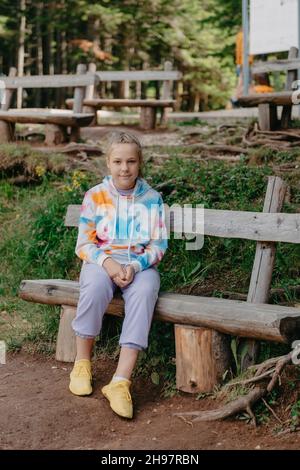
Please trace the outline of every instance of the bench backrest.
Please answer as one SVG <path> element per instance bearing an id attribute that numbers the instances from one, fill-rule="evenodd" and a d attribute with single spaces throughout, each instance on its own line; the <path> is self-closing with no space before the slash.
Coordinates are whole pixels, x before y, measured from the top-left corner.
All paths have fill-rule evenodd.
<path id="1" fill-rule="evenodd" d="M 171 232 L 180 233 L 185 233 L 220 237 L 225 238 L 234 238 L 265 242 L 279 242 L 300 243 L 300 214 L 257 212 L 205 209 L 193 208 L 193 218 L 196 222 L 195 227 L 191 230 L 182 230 L 190 226 L 191 214 L 190 210 L 184 215 L 184 208 L 176 207 L 166 212 L 167 224 Z M 78 227 L 80 214 L 80 205 L 69 205 L 65 219 L 65 227 Z"/>
<path id="2" fill-rule="evenodd" d="M 275 72 L 287 72 L 287 79 L 285 88 L 287 91 L 291 89 L 291 82 L 297 78 L 297 71 L 300 67 L 300 58 L 298 58 L 298 49 L 295 47 L 291 47 L 289 51 L 288 58 L 284 60 L 268 61 L 260 61 L 256 62 L 251 66 L 251 70 L 252 74 L 259 74 Z"/>
<path id="3" fill-rule="evenodd" d="M 169 71 L 156 71 L 146 70 L 144 71 L 100 71 L 96 72 L 101 81 L 166 81 L 164 80 L 173 81 L 180 80 L 182 77 L 182 72 L 173 70 Z"/>
<path id="4" fill-rule="evenodd" d="M 172 64 L 169 60 L 164 63 L 164 70 L 146 70 L 132 71 L 128 70 L 122 71 L 98 71 L 96 72 L 101 82 L 124 82 L 128 84 L 130 82 L 136 82 L 136 92 L 137 98 L 140 98 L 141 92 L 141 82 L 145 82 L 154 81 L 163 82 L 160 99 L 167 100 L 172 98 L 172 94 L 173 82 L 181 80 L 182 76 L 181 72 L 177 70 L 172 70 Z M 85 98 L 88 98 L 87 94 Z"/>
<path id="5" fill-rule="evenodd" d="M 87 91 L 92 87 L 92 90 L 99 83 L 99 79 L 96 73 L 90 69 L 87 73 L 87 68 L 85 64 L 78 64 L 76 74 L 72 75 L 40 75 L 16 77 L 16 69 L 11 67 L 9 77 L 1 77 L 2 85 L 4 82 L 5 88 L 5 95 L 1 109 L 4 110 L 8 110 L 11 105 L 14 91 L 22 88 L 63 88 L 70 87 L 74 88 L 74 105 L 73 109 L 74 113 L 81 113 L 83 109 L 83 100 Z"/>
<path id="6" fill-rule="evenodd" d="M 52 88 L 75 87 L 85 87 L 89 85 L 93 85 L 99 81 L 98 75 L 89 72 L 81 75 L 37 75 L 18 77 L 1 77 L 0 80 L 5 84 L 5 88 L 9 89 L 28 88 Z"/>

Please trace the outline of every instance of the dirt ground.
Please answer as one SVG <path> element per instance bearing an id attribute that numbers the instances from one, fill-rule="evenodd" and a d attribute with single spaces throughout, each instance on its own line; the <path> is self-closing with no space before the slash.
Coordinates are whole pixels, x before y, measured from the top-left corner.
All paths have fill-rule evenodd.
<path id="1" fill-rule="evenodd" d="M 207 399 L 196 401 L 194 396 L 184 394 L 166 399 L 160 398 L 160 389 L 148 380 L 139 378 L 134 381 L 132 391 L 135 412 L 133 420 L 125 420 L 114 414 L 100 391 L 101 387 L 109 381 L 115 369 L 114 361 L 107 359 L 102 359 L 94 363 L 94 393 L 89 397 L 75 397 L 68 390 L 69 374 L 73 364 L 58 362 L 43 356 L 21 353 L 9 354 L 5 365 L 0 365 L 0 414 L 1 418 L 0 439 L 0 449 L 60 449 L 133 450 L 181 450 L 268 449 L 300 449 L 300 433 L 291 433 L 277 436 L 273 430 L 276 423 L 255 428 L 245 422 L 234 419 L 229 419 L 223 422 L 189 424 L 171 413 L 216 407 L 217 402 Z"/>

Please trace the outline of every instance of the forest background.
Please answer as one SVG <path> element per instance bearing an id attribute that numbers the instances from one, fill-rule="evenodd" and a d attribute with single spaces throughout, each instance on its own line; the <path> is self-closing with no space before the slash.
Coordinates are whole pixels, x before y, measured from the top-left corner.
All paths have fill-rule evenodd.
<path id="1" fill-rule="evenodd" d="M 181 95 L 177 101 L 182 110 L 195 111 L 221 108 L 225 106 L 235 86 L 235 37 L 241 25 L 241 3 L 237 0 L 59 0 L 2 0 L 0 4 L 0 74 L 7 75 L 11 66 L 17 67 L 20 75 L 74 73 L 79 62 L 87 63 L 95 61 L 98 70 L 161 70 L 166 59 L 171 61 L 174 69 L 180 70 L 183 74 L 183 82 L 177 92 Z M 27 105 L 37 107 L 56 105 L 61 106 L 66 98 L 61 90 L 36 90 L 28 99 Z M 105 96 L 124 97 L 124 83 L 102 84 L 101 93 Z M 141 97 L 150 97 L 159 94 L 158 82 L 150 84 L 142 82 Z M 131 83 L 130 96 L 135 94 L 135 83 Z"/>

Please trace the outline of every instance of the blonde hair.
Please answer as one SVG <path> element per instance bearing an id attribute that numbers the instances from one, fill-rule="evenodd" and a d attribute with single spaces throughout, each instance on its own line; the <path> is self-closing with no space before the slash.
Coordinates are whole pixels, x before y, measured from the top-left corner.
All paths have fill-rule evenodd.
<path id="1" fill-rule="evenodd" d="M 139 177 L 142 177 L 143 157 L 142 148 L 141 144 L 139 140 L 135 135 L 125 132 L 119 131 L 115 131 L 109 137 L 106 149 L 106 158 L 109 160 L 112 149 L 115 144 L 135 144 L 137 148 L 137 150 L 139 161 Z"/>

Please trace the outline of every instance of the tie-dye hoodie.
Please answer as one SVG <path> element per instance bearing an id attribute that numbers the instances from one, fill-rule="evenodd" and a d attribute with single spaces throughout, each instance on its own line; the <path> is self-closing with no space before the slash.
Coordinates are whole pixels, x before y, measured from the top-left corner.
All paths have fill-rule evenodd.
<path id="1" fill-rule="evenodd" d="M 111 257 L 122 264 L 132 264 L 136 272 L 144 270 L 158 263 L 162 258 L 167 248 L 167 232 L 165 222 L 165 213 L 162 199 L 159 193 L 152 189 L 144 179 L 138 177 L 133 192 L 129 195 L 123 195 L 118 192 L 113 183 L 111 176 L 106 176 L 102 183 L 97 185 L 86 192 L 81 208 L 78 237 L 75 251 L 78 257 L 86 262 L 97 264 L 101 266 L 106 258 Z"/>

